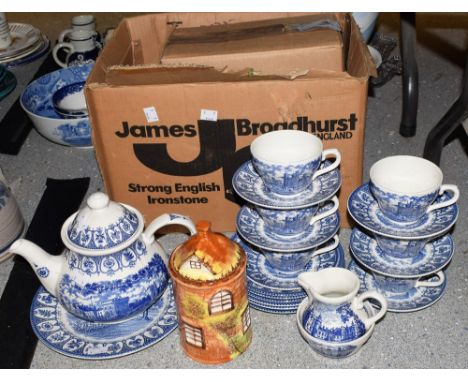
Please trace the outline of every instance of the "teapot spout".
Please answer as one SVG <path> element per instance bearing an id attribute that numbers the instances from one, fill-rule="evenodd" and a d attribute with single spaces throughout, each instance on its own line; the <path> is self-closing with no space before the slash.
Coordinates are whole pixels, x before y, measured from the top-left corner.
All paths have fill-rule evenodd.
<path id="1" fill-rule="evenodd" d="M 10 247 L 9 251 L 13 253 L 21 256 L 26 259 L 33 269 L 44 287 L 51 295 L 56 296 L 56 292 L 59 279 L 62 272 L 65 256 L 63 255 L 55 256 L 51 255 L 32 242 L 25 239 L 18 239 Z"/>

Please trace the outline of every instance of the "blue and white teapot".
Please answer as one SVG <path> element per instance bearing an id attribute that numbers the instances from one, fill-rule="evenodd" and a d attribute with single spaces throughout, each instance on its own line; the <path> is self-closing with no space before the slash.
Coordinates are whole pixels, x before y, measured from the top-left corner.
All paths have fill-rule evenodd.
<path id="1" fill-rule="evenodd" d="M 163 249 L 154 238 L 154 233 L 163 226 L 177 224 L 185 227 L 193 234 L 197 233 L 194 224 L 187 216 L 173 214 L 164 214 L 157 218 L 144 230 L 144 219 L 140 212 L 127 205 L 111 201 L 107 195 L 97 191 L 89 197 L 85 207 L 68 218 L 62 226 L 61 237 L 66 247 L 65 252 L 58 256 L 51 256 L 32 242 L 22 239 L 15 241 L 10 248 L 11 252 L 21 255 L 30 263 L 46 290 L 58 299 L 60 303 L 72 314 L 85 320 L 99 322 L 110 322 L 123 320 L 145 310 L 160 298 L 168 283 L 167 257 Z"/>

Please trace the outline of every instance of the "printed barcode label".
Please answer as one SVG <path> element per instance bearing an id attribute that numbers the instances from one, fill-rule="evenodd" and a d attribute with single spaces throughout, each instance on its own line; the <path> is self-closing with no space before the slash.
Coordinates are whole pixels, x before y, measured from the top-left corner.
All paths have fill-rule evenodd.
<path id="1" fill-rule="evenodd" d="M 156 110 L 155 107 L 151 106 L 152 107 L 147 107 L 142 110 L 144 111 L 147 121 L 150 122 L 155 122 L 159 121 L 158 115 Z"/>
<path id="2" fill-rule="evenodd" d="M 202 108 L 200 116 L 200 120 L 213 121 L 217 121 L 217 113 L 219 113 L 215 110 L 211 110 L 203 109 Z"/>

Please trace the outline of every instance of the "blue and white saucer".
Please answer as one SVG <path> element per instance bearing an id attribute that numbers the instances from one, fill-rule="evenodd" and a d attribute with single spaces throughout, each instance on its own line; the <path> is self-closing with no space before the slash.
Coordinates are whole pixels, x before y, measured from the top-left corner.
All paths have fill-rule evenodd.
<path id="1" fill-rule="evenodd" d="M 289 252 L 306 250 L 319 246 L 333 237 L 339 228 L 340 222 L 339 212 L 337 211 L 333 214 L 317 221 L 311 225 L 301 234 L 292 236 L 285 236 L 279 235 L 266 229 L 263 221 L 256 211 L 248 206 L 243 206 L 240 210 L 237 216 L 237 231 L 244 240 L 255 246 L 265 249 L 278 252 Z M 331 203 L 327 203 L 317 211 L 317 215 L 333 207 Z"/>
<path id="2" fill-rule="evenodd" d="M 321 203 L 331 198 L 339 189 L 341 185 L 341 176 L 338 169 L 329 172 L 317 177 L 312 183 L 312 187 L 298 194 L 291 196 L 284 196 L 273 193 L 267 189 L 261 178 L 255 170 L 250 160 L 241 166 L 236 172 L 233 177 L 233 188 L 241 198 L 255 205 L 267 208 L 278 209 L 293 209 L 307 207 Z M 322 167 L 330 165 L 333 162 L 325 161 Z"/>
<path id="3" fill-rule="evenodd" d="M 458 215 L 458 207 L 456 203 L 444 208 L 442 208 L 429 212 L 416 222 L 406 223 L 402 223 L 394 221 L 385 216 L 380 209 L 376 200 L 373 196 L 369 189 L 369 184 L 366 183 L 352 192 L 348 200 L 348 210 L 351 216 L 356 222 L 369 231 L 377 233 L 383 236 L 400 239 L 421 239 L 439 236 L 448 231 L 456 222 Z M 445 193 L 436 199 L 435 203 L 441 202 L 450 199 L 449 193 Z"/>
<path id="4" fill-rule="evenodd" d="M 288 290 L 301 292 L 302 289 L 297 282 L 297 277 L 288 277 L 280 274 L 267 262 L 265 257 L 262 253 L 243 243 L 240 244 L 246 253 L 248 258 L 247 269 L 247 275 L 250 280 L 256 283 L 269 288 L 283 291 Z M 340 244 L 335 249 L 316 256 L 308 262 L 304 269 L 304 272 L 311 271 L 315 271 L 331 267 L 339 266 L 341 259 L 344 259 L 344 252 Z"/>
<path id="5" fill-rule="evenodd" d="M 37 337 L 48 347 L 57 352 L 74 358 L 102 360 L 121 357 L 142 350 L 159 342 L 177 328 L 178 323 L 172 287 L 171 282 L 160 299 L 146 311 L 126 321 L 111 324 L 107 323 L 96 323 L 83 320 L 72 315 L 63 308 L 54 297 L 47 292 L 44 288 L 40 287 L 33 300 L 30 312 L 31 325 Z"/>
<path id="6" fill-rule="evenodd" d="M 376 290 L 384 295 L 388 303 L 388 311 L 400 313 L 412 312 L 424 309 L 436 303 L 443 295 L 445 291 L 447 283 L 447 279 L 446 276 L 443 284 L 437 287 L 421 287 L 413 288 L 410 292 L 404 293 L 397 293 L 393 294 L 383 291 L 376 287 L 375 281 L 373 275 L 367 272 L 363 269 L 355 262 L 351 261 L 347 268 L 355 273 L 359 278 L 361 283 L 359 294 L 371 290 Z M 436 275 L 432 280 L 437 280 Z"/>
<path id="7" fill-rule="evenodd" d="M 405 259 L 400 259 L 386 255 L 377 244 L 376 240 L 355 228 L 352 232 L 350 240 L 350 248 L 352 253 L 357 261 L 372 271 L 374 271 L 381 275 L 399 278 L 411 278 L 420 277 L 436 273 L 447 265 L 450 261 L 454 253 L 454 247 L 452 238 L 449 234 L 428 243 L 424 247 L 416 256 Z"/>

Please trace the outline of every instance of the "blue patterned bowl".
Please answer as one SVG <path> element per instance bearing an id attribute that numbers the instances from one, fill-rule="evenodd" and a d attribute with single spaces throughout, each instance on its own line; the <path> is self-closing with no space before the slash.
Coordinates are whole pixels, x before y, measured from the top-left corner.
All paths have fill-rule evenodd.
<path id="1" fill-rule="evenodd" d="M 67 119 L 56 111 L 53 104 L 52 99 L 53 94 L 58 90 L 68 85 L 86 80 L 92 68 L 92 63 L 80 66 L 75 66 L 58 70 L 47 74 L 33 81 L 23 92 L 20 99 L 20 104 L 27 114 L 40 134 L 52 141 L 56 143 L 68 146 L 81 147 L 87 147 L 92 146 L 90 125 L 88 117 L 72 119 Z"/>

